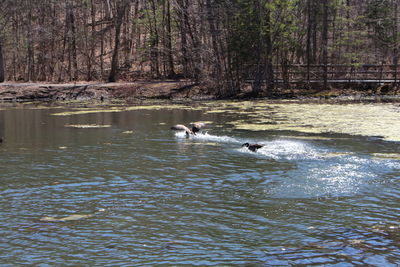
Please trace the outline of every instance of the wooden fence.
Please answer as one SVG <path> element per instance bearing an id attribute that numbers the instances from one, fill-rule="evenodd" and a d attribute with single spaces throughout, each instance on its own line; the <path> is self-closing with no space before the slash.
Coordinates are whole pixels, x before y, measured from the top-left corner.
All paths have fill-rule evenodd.
<path id="1" fill-rule="evenodd" d="M 326 83 L 375 83 L 379 84 L 386 83 L 398 83 L 400 78 L 400 65 L 382 64 L 378 65 L 370 64 L 348 65 L 336 64 L 320 65 L 312 64 L 314 65 L 299 64 L 297 65 L 289 65 L 285 66 L 281 65 L 275 65 L 274 78 L 276 83 Z"/>

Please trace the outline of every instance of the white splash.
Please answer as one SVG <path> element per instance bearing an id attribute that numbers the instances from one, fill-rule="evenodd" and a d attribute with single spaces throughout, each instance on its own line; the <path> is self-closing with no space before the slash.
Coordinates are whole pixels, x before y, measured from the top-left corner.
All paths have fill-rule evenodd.
<path id="1" fill-rule="evenodd" d="M 272 141 L 265 141 L 267 142 L 257 141 L 256 143 L 262 144 L 265 146 L 254 152 L 251 151 L 245 147 L 238 148 L 237 151 L 244 153 L 249 153 L 249 154 L 276 160 L 290 160 L 313 159 L 317 159 L 322 157 L 325 151 L 321 150 L 318 150 L 309 144 L 298 141 L 284 140 L 276 140 Z"/>
<path id="2" fill-rule="evenodd" d="M 220 136 L 208 134 L 207 132 L 203 133 L 199 133 L 195 135 L 189 135 L 189 137 L 186 136 L 186 133 L 181 131 L 182 132 L 176 132 L 175 135 L 176 137 L 181 138 L 187 138 L 190 140 L 195 140 L 208 141 L 224 143 L 240 143 L 240 140 L 237 139 L 232 137 L 226 136 Z"/>

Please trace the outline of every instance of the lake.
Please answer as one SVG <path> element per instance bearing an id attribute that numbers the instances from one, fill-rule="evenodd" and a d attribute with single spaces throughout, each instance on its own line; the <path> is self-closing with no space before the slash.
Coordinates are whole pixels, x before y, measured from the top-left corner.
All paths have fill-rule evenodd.
<path id="1" fill-rule="evenodd" d="M 239 265 L 262 266 L 313 265 L 338 266 L 368 265 L 373 266 L 400 266 L 400 107 L 398 103 L 304 103 L 296 101 L 255 101 L 233 102 L 221 101 L 188 103 L 148 102 L 131 104 L 68 102 L 46 105 L 38 103 L 14 104 L 0 104 L 0 135 L 5 139 L 0 145 L 0 266 L 31 265 L 51 266 L 70 265 L 100 266 L 207 265 Z M 195 121 L 207 122 L 208 127 L 200 134 L 186 138 L 185 133 L 170 131 L 172 124 L 188 124 Z M 255 153 L 240 145 L 246 142 L 266 145 Z"/>

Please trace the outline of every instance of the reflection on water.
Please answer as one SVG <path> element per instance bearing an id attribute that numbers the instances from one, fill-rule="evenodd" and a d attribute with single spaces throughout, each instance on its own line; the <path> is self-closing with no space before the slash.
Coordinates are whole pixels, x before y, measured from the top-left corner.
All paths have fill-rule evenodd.
<path id="1" fill-rule="evenodd" d="M 50 114 L 74 111 L 73 109 L 35 109 L 17 107 L 0 109 L 0 134 L 6 139 L 0 146 L 0 223 L 2 239 L 0 257 L 1 265 L 37 264 L 54 265 L 154 265 L 158 264 L 187 265 L 331 265 L 340 264 L 386 266 L 400 265 L 399 241 L 400 155 L 399 143 L 359 136 L 328 134 L 310 134 L 282 129 L 255 132 L 235 129 L 233 121 L 246 120 L 247 113 L 235 116 L 230 112 L 215 112 L 205 113 L 199 109 L 178 107 L 162 109 L 159 104 L 157 110 L 136 108 L 117 112 L 85 113 L 57 116 Z M 213 122 L 206 133 L 187 138 L 184 133 L 176 133 L 169 130 L 170 125 L 200 120 Z M 240 146 L 245 142 L 257 142 L 266 145 L 255 153 Z M 65 125 L 111 125 L 106 128 L 65 127 Z M 280 109 L 273 110 L 271 104 L 271 112 L 279 117 Z M 258 106 L 246 105 L 246 109 Z"/>

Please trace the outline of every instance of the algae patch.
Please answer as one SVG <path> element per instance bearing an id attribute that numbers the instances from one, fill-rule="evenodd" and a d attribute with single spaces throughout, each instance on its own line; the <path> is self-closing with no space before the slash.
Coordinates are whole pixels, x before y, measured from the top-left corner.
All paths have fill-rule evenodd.
<path id="1" fill-rule="evenodd" d="M 325 141 L 332 140 L 349 139 L 347 138 L 342 138 L 334 137 L 336 138 L 331 137 L 315 136 L 298 136 L 292 135 L 294 136 L 286 135 L 280 135 L 279 138 L 284 139 L 293 139 L 306 140 Z"/>
<path id="2" fill-rule="evenodd" d="M 51 114 L 51 115 L 56 116 L 65 116 L 78 115 L 96 113 L 106 113 L 117 112 L 121 112 L 125 110 L 121 109 L 118 109 L 113 108 L 109 109 L 94 109 L 96 110 L 88 109 L 76 111 L 72 111 L 56 113 Z"/>
<path id="3" fill-rule="evenodd" d="M 194 121 L 196 122 L 191 122 L 190 125 L 199 124 L 209 125 L 213 123 L 212 121 Z"/>
<path id="4" fill-rule="evenodd" d="M 385 160 L 389 159 L 394 160 L 400 160 L 400 154 L 398 153 L 374 153 L 372 154 L 374 159 Z"/>
<path id="5" fill-rule="evenodd" d="M 184 145 L 201 145 L 205 146 L 203 145 L 212 146 L 219 146 L 222 144 L 211 142 L 192 142 L 188 143 L 181 143 Z"/>
<path id="6" fill-rule="evenodd" d="M 164 105 L 146 105 L 121 107 L 121 106 L 116 107 L 112 107 L 100 109 L 96 109 L 86 108 L 75 111 L 70 111 L 55 113 L 54 113 L 50 115 L 57 116 L 66 116 L 79 115 L 95 113 L 103 113 L 122 112 L 126 111 L 147 110 L 152 110 L 173 109 L 196 110 L 201 110 L 201 108 L 197 107 L 192 107 L 188 105 L 168 104 Z"/>
<path id="7" fill-rule="evenodd" d="M 351 152 L 332 152 L 323 154 L 321 155 L 325 158 L 332 158 L 346 156 L 347 156 L 355 154 Z"/>
<path id="8" fill-rule="evenodd" d="M 390 141 L 400 141 L 400 113 L 397 106 L 393 104 L 331 104 L 275 103 L 254 102 L 251 109 L 248 105 L 238 105 L 237 108 L 240 114 L 247 114 L 247 119 L 241 118 L 230 122 L 236 129 L 256 131 L 278 130 L 293 131 L 316 134 L 327 133 L 333 133 L 368 136 L 380 136 L 384 139 Z"/>
<path id="9" fill-rule="evenodd" d="M 40 218 L 39 221 L 44 222 L 62 222 L 75 221 L 92 217 L 94 215 L 90 214 L 74 214 L 76 215 L 72 215 L 64 217 L 59 218 L 47 216 Z"/>
<path id="10" fill-rule="evenodd" d="M 66 126 L 64 127 L 77 128 L 85 129 L 90 128 L 88 129 L 93 128 L 108 128 L 112 126 L 110 125 L 106 125 L 90 124 L 78 124 L 74 125 L 68 124 L 63 126 Z"/>

